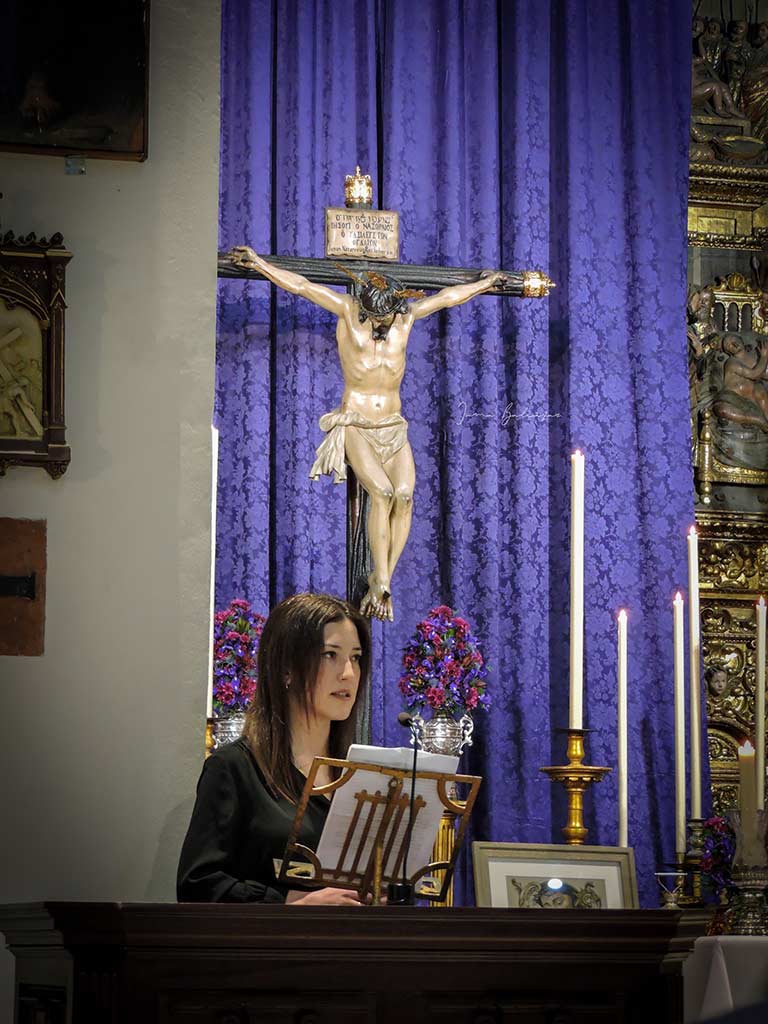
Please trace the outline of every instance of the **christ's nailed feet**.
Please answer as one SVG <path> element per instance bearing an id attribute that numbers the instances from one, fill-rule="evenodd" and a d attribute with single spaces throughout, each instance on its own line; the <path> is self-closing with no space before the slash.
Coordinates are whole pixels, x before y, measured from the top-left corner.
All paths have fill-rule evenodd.
<path id="1" fill-rule="evenodd" d="M 378 579 L 375 574 L 371 573 L 368 578 L 368 591 L 363 598 L 360 607 L 361 613 L 371 618 L 375 617 L 384 620 L 393 621 L 394 615 L 391 594 L 389 590 L 389 582 L 385 583 Z"/>

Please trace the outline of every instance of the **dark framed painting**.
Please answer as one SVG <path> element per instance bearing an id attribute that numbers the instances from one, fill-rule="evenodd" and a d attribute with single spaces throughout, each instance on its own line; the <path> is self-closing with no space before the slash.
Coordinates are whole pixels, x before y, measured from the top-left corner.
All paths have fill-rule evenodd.
<path id="1" fill-rule="evenodd" d="M 0 244 L 0 476 L 4 475 L 8 466 L 40 466 L 54 479 L 64 474 L 70 460 L 70 447 L 66 444 L 64 409 L 64 356 L 65 268 L 72 255 L 65 247 L 60 234 L 38 240 L 33 234 L 18 238 L 8 231 Z"/>
<path id="2" fill-rule="evenodd" d="M 149 0 L 4 0 L 0 5 L 0 37 L 5 41 L 0 69 L 0 151 L 68 155 L 140 161 L 147 158 L 148 115 Z"/>

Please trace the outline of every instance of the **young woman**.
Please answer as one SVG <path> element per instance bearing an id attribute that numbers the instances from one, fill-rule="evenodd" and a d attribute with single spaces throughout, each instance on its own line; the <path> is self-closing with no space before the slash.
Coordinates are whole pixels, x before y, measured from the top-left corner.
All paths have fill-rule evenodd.
<path id="1" fill-rule="evenodd" d="M 283 856 L 299 799 L 314 756 L 344 757 L 353 738 L 356 709 L 367 685 L 370 663 L 370 638 L 366 619 L 348 603 L 328 595 L 298 594 L 278 604 L 265 624 L 258 653 L 258 690 L 248 710 L 242 738 L 216 751 L 206 760 L 198 785 L 196 803 L 181 854 L 177 880 L 178 901 L 281 902 L 301 904 L 358 904 L 357 893 L 341 889 L 291 890 L 276 881 L 272 860 Z M 298 842 L 316 849 L 330 804 L 326 796 L 311 797 Z M 318 785 L 332 781 L 327 770 L 317 781 Z"/>

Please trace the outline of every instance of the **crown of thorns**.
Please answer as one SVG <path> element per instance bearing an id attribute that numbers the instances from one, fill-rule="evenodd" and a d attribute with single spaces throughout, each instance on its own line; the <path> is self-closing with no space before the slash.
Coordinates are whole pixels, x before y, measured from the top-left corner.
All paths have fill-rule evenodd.
<path id="1" fill-rule="evenodd" d="M 364 278 L 340 263 L 333 264 L 363 288 L 372 286 L 381 292 L 390 289 L 390 282 L 394 280 L 374 271 L 366 270 Z M 412 299 L 425 297 L 425 292 L 421 290 L 400 287 L 391 289 L 392 296 L 397 299 Z"/>

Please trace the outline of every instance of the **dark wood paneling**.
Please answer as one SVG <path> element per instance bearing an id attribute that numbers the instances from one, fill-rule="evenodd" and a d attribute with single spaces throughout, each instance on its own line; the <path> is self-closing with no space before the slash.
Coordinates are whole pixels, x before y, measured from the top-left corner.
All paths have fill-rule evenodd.
<path id="1" fill-rule="evenodd" d="M 681 1022 L 681 964 L 704 926 L 704 917 L 661 911 L 587 911 L 325 907 L 49 903 L 0 907 L 0 925 L 17 960 L 17 978 L 22 983 L 32 972 L 40 982 L 41 952 L 54 962 L 56 953 L 73 959 L 73 1024 L 297 1024 L 376 1024 L 380 1022 L 454 1024 L 638 1024 L 652 1020 Z"/>

